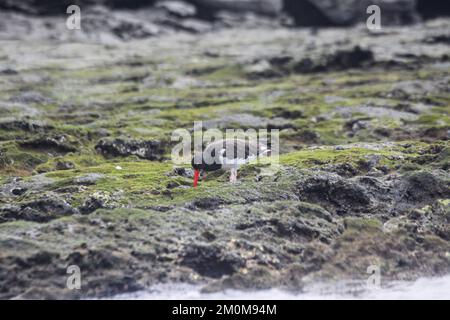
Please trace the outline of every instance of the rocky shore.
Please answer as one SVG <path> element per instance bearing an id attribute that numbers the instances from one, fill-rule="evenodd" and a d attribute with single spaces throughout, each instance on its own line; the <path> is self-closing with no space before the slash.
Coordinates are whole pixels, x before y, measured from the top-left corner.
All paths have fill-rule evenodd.
<path id="1" fill-rule="evenodd" d="M 299 290 L 317 281 L 366 280 L 369 265 L 379 265 L 383 282 L 393 280 L 413 280 L 422 276 L 445 275 L 450 272 L 450 47 L 448 18 L 422 20 L 418 11 L 411 11 L 402 21 L 373 33 L 351 18 L 340 23 L 328 16 L 327 28 L 297 27 L 296 16 L 288 16 L 276 6 L 250 10 L 227 8 L 228 17 L 201 1 L 183 2 L 184 7 L 162 4 L 154 19 L 171 18 L 171 23 L 142 18 L 124 8 L 112 11 L 96 4 L 86 15 L 86 27 L 81 31 L 65 30 L 64 18 L 39 7 L 28 6 L 0 12 L 0 278 L 0 298 L 98 298 L 142 290 L 156 284 L 173 283 L 200 284 L 206 293 L 229 289 L 252 290 L 278 288 Z M 238 185 L 229 185 L 227 173 L 212 174 L 195 191 L 192 187 L 192 172 L 188 166 L 175 166 L 170 159 L 172 131 L 178 128 L 192 130 L 194 121 L 203 121 L 207 126 L 223 128 L 280 129 L 280 162 L 276 172 L 267 176 L 265 165 L 251 164 L 241 170 Z M 66 289 L 68 265 L 78 265 L 81 271 L 81 290 Z M 0 8 L 11 8 L 17 2 L 0 0 Z M 113 18 L 102 22 L 94 17 L 100 12 Z M 201 9 L 215 17 L 207 20 L 197 12 Z M 238 26 L 231 22 L 239 15 L 245 15 Z M 138 10 L 143 18 L 154 9 Z"/>

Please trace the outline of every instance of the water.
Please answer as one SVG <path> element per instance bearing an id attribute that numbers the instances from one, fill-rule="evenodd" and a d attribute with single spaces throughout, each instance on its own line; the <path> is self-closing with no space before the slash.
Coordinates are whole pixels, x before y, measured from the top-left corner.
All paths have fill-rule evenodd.
<path id="1" fill-rule="evenodd" d="M 199 286 L 183 284 L 167 284 L 155 286 L 148 290 L 131 294 L 120 295 L 115 297 L 117 299 L 139 299 L 143 300 L 156 299 L 186 299 L 190 300 L 205 299 L 225 299 L 252 300 L 297 299 L 301 300 L 316 299 L 440 299 L 450 300 L 450 275 L 447 276 L 438 278 L 422 278 L 414 282 L 394 282 L 382 286 L 382 288 L 369 289 L 364 282 L 348 282 L 331 285 L 319 284 L 305 288 L 304 292 L 292 292 L 275 289 L 247 292 L 235 290 L 228 290 L 216 293 L 201 293 Z"/>

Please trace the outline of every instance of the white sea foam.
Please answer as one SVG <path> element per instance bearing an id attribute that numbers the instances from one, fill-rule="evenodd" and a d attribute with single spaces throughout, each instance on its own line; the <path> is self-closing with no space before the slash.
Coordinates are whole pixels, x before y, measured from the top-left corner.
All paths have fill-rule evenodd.
<path id="1" fill-rule="evenodd" d="M 377 289 L 368 289 L 363 282 L 345 283 L 340 283 L 332 285 L 317 284 L 306 288 L 301 292 L 293 292 L 275 289 L 256 291 L 249 291 L 227 290 L 222 292 L 212 293 L 202 293 L 199 286 L 183 284 L 167 284 L 155 286 L 148 290 L 130 294 L 119 295 L 114 298 L 119 299 L 186 299 L 190 300 L 203 299 L 225 299 L 248 300 L 258 300 L 265 299 L 269 300 L 284 299 L 297 299 L 301 300 L 316 299 L 443 299 L 450 300 L 450 275 L 447 276 L 438 278 L 422 278 L 414 282 L 392 282 Z"/>

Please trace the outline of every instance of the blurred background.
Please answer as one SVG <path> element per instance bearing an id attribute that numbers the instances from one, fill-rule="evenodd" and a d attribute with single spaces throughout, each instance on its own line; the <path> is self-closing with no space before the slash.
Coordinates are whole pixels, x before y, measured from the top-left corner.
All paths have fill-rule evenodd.
<path id="1" fill-rule="evenodd" d="M 73 3 L 81 7 L 83 22 L 83 35 L 78 34 L 77 38 L 84 37 L 92 38 L 92 33 L 107 32 L 114 38 L 123 40 L 138 39 L 179 31 L 197 33 L 229 27 L 242 27 L 283 25 L 292 27 L 299 26 L 316 27 L 349 26 L 359 22 L 365 22 L 368 16 L 366 10 L 369 5 L 376 4 L 382 8 L 382 25 L 400 25 L 416 23 L 426 19 L 450 15 L 450 2 L 438 0 L 301 0 L 161 0 L 65 0 L 61 1 L 55 0 L 46 1 L 30 0 L 17 1 L 13 0 L 0 0 L 0 36 L 10 38 L 21 32 L 31 36 L 44 32 L 52 39 L 63 37 L 59 29 L 64 26 L 52 17 L 66 18 L 66 8 Z M 31 16 L 49 16 L 44 24 L 36 23 Z"/>

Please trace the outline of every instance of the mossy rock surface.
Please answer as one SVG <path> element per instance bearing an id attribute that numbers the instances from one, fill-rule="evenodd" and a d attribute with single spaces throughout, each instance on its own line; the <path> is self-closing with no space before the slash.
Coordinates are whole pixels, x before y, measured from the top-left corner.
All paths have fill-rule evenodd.
<path id="1" fill-rule="evenodd" d="M 49 39 L 42 41 L 4 41 L 0 47 L 0 71 L 7 67 L 17 71 L 0 76 L 0 298 L 31 297 L 83 298 L 102 297 L 143 289 L 165 282 L 204 284 L 204 290 L 284 288 L 298 290 L 310 282 L 365 278 L 368 265 L 378 264 L 386 280 L 412 280 L 419 277 L 444 274 L 450 272 L 450 172 L 450 110 L 448 46 L 425 41 L 432 35 L 448 34 L 449 21 L 439 21 L 410 29 L 397 27 L 375 36 L 359 28 L 319 30 L 317 36 L 306 30 L 277 27 L 273 29 L 219 30 L 204 34 L 176 34 L 125 43 L 59 42 Z M 193 130 L 194 121 L 203 121 L 205 128 L 280 129 L 280 156 L 265 163 L 252 163 L 239 169 L 239 183 L 230 185 L 228 172 L 218 171 L 207 176 L 194 190 L 189 163 L 180 166 L 171 161 L 172 133 L 177 129 Z M 67 265 L 80 265 L 83 279 L 82 290 L 76 292 L 65 289 Z M 362 61 L 345 60 L 362 50 Z"/>

